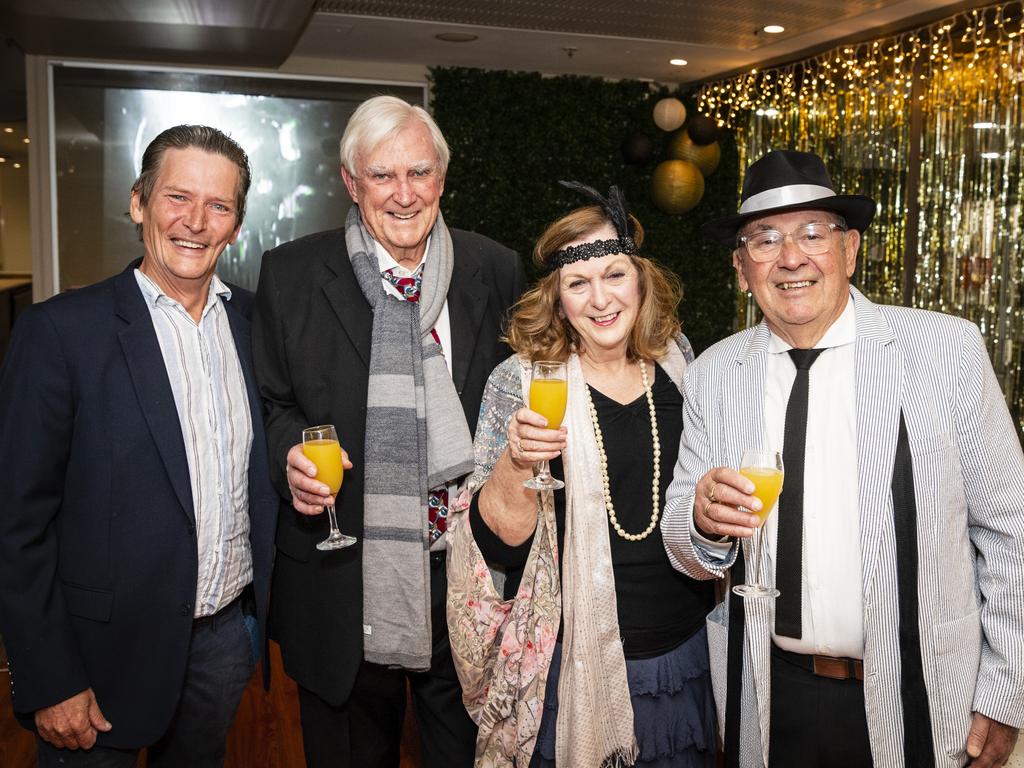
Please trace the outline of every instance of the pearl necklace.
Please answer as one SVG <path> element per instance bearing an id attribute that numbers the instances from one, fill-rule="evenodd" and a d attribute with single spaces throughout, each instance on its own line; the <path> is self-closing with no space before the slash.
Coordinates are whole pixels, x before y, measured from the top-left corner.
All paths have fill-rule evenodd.
<path id="1" fill-rule="evenodd" d="M 584 385 L 585 392 L 596 439 L 601 473 L 603 494 L 608 517 L 613 528 L 620 537 L 629 541 L 640 541 L 648 537 L 656 527 L 660 511 L 660 443 L 652 390 L 644 361 L 640 360 L 639 365 L 649 410 L 653 451 L 652 512 L 650 523 L 643 532 L 636 534 L 627 533 L 618 522 L 611 497 L 607 458 L 605 453 L 602 432 L 599 424 L 597 411 L 593 403 L 588 385 Z"/>

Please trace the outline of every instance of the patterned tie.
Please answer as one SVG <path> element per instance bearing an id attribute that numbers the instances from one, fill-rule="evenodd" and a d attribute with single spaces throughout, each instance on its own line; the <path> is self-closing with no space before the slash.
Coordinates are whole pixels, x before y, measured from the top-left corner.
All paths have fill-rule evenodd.
<path id="1" fill-rule="evenodd" d="M 809 368 L 825 349 L 792 349 L 788 351 L 798 371 L 788 400 L 785 419 L 783 460 L 785 473 L 784 488 L 779 500 L 778 514 L 776 583 L 780 592 L 776 605 L 775 634 L 799 639 L 802 635 L 802 562 L 804 466 L 809 388 Z"/>
<path id="2" fill-rule="evenodd" d="M 431 545 L 435 542 L 446 532 L 448 508 L 448 488 L 443 486 L 428 492 L 428 526 L 429 538 Z M 401 293 L 404 300 L 415 303 L 419 302 L 422 279 L 423 263 L 411 275 L 399 277 L 395 272 L 396 268 L 389 269 L 381 273 L 383 278 L 391 284 Z M 431 333 L 435 342 L 441 347 L 440 339 L 435 329 L 431 329 Z M 443 356 L 443 346 L 441 350 Z"/>

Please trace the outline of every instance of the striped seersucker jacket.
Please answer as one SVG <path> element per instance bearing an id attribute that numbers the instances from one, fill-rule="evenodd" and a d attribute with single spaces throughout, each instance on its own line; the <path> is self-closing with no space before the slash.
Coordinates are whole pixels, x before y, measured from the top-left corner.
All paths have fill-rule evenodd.
<path id="1" fill-rule="evenodd" d="M 977 327 L 961 318 L 921 310 L 873 304 L 851 287 L 857 322 L 855 355 L 858 482 L 861 536 L 865 645 L 865 704 L 874 764 L 880 768 L 904 767 L 896 559 L 891 484 L 901 408 L 908 429 L 917 506 L 919 627 L 937 767 L 962 766 L 973 710 L 1015 727 L 1024 726 L 1024 456 Z M 665 546 L 675 567 L 697 579 L 721 578 L 736 558 L 735 546 L 724 564 L 708 558 L 690 539 L 690 520 L 696 481 L 714 466 L 738 466 L 743 448 L 762 444 L 765 365 L 769 332 L 764 324 L 722 340 L 702 354 L 686 372 L 683 439 L 662 523 Z M 774 622 L 774 600 L 747 601 L 739 765 L 765 766 L 769 747 L 770 629 Z M 725 600 L 708 616 L 708 636 L 719 721 L 724 733 L 728 604 Z"/>

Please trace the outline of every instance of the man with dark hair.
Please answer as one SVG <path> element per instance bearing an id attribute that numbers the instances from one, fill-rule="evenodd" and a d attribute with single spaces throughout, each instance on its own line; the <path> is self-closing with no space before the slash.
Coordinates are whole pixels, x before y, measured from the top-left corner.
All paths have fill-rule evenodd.
<path id="1" fill-rule="evenodd" d="M 450 650 L 445 615 L 446 590 L 445 535 L 448 505 L 456 500 L 458 483 L 473 467 L 472 437 L 487 376 L 509 352 L 499 338 L 502 321 L 524 286 L 523 268 L 515 253 L 482 236 L 448 228 L 439 211 L 449 151 L 437 126 L 427 112 L 388 95 L 366 100 L 351 117 L 341 142 L 342 174 L 353 204 L 344 228 L 315 234 L 278 247 L 264 256 L 252 326 L 257 376 L 266 407 L 272 474 L 282 496 L 271 614 L 271 634 L 280 641 L 286 671 L 298 682 L 306 760 L 310 766 L 397 767 L 407 688 L 410 684 L 427 768 L 467 768 L 473 764 L 476 729 L 465 709 Z M 354 465 L 335 500 L 298 444 L 304 427 L 332 422 Z M 358 538 L 356 545 L 331 552 L 317 549 L 329 529 L 324 507 L 336 503 L 341 530 Z"/>
<path id="2" fill-rule="evenodd" d="M 708 618 L 709 649 L 728 766 L 883 768 L 1005 765 L 1024 720 L 1024 455 L 977 326 L 959 318 L 912 308 L 875 304 L 850 285 L 862 236 L 876 210 L 870 197 L 836 194 L 822 159 L 808 152 L 772 151 L 746 169 L 739 213 L 709 225 L 706 232 L 731 249 L 741 289 L 751 291 L 764 315 L 763 323 L 725 339 L 704 352 L 687 371 L 682 444 L 662 523 L 665 547 L 675 567 L 698 579 L 723 578 L 730 570 L 735 591 Z M 740 474 L 741 458 L 747 452 L 769 451 L 770 459 Z M 751 535 L 763 525 L 762 557 L 752 556 Z M 778 514 L 770 514 L 779 483 L 777 452 L 784 472 Z M 758 490 L 753 478 L 774 474 L 775 491 Z"/>
<path id="3" fill-rule="evenodd" d="M 277 502 L 270 482 L 260 406 L 252 372 L 248 318 L 252 295 L 222 283 L 214 273 L 219 255 L 239 234 L 250 177 L 245 151 L 223 133 L 204 126 L 177 126 L 162 133 L 148 146 L 130 201 L 130 217 L 139 226 L 144 255 L 116 277 L 33 306 L 20 318 L 0 375 L 0 606 L 0 626 L 10 659 L 14 710 L 24 726 L 37 732 L 39 766 L 134 766 L 139 749 L 147 746 L 149 766 L 215 766 L 223 764 L 226 735 L 260 650 L 268 596 Z"/>

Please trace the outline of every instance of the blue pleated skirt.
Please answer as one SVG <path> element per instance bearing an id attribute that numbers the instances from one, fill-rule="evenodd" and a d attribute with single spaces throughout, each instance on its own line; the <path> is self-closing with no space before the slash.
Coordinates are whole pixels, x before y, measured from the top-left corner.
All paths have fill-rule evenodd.
<path id="1" fill-rule="evenodd" d="M 626 661 L 627 680 L 634 713 L 634 727 L 641 755 L 635 765 L 645 768 L 713 768 L 716 750 L 715 711 L 710 677 L 706 630 L 702 628 L 681 645 L 663 655 L 647 659 Z M 557 690 L 560 673 L 562 646 L 558 643 L 554 653 L 545 693 L 544 711 L 530 768 L 555 768 L 555 726 L 558 710 Z"/>

